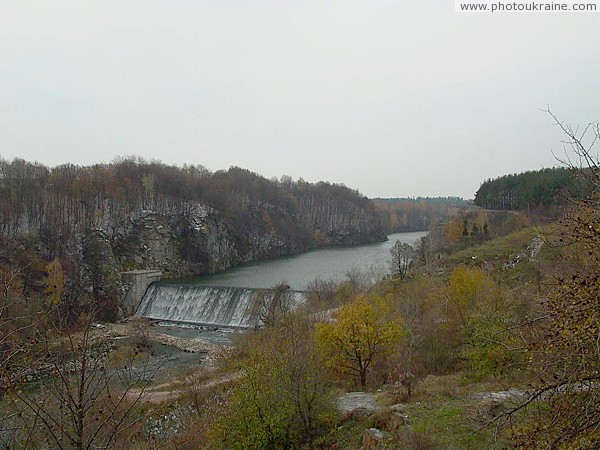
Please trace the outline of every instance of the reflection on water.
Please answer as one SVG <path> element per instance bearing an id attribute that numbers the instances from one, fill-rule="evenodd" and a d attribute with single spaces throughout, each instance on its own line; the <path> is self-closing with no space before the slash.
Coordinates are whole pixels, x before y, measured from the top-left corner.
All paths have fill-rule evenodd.
<path id="1" fill-rule="evenodd" d="M 287 283 L 293 290 L 306 290 L 309 283 L 316 279 L 341 281 L 346 278 L 346 274 L 353 269 L 381 275 L 389 272 L 388 262 L 390 258 L 390 249 L 397 239 L 404 243 L 413 244 L 428 232 L 394 233 L 388 236 L 389 240 L 385 242 L 346 248 L 332 248 L 315 250 L 299 255 L 262 261 L 246 265 L 215 275 L 184 279 L 188 283 L 196 283 L 205 285 L 256 288 L 271 288 L 283 282 Z"/>
<path id="2" fill-rule="evenodd" d="M 347 278 L 346 274 L 354 269 L 381 275 L 389 272 L 390 249 L 398 239 L 404 243 L 413 244 L 428 232 L 393 233 L 386 242 L 348 248 L 319 249 L 299 255 L 262 261 L 236 268 L 224 273 L 209 276 L 181 279 L 182 282 L 202 285 L 255 288 L 271 288 L 282 282 L 289 284 L 293 290 L 306 290 L 309 283 L 316 279 L 341 281 Z M 234 335 L 230 330 L 180 326 L 158 326 L 156 331 L 179 337 L 203 340 L 219 345 L 231 346 Z"/>

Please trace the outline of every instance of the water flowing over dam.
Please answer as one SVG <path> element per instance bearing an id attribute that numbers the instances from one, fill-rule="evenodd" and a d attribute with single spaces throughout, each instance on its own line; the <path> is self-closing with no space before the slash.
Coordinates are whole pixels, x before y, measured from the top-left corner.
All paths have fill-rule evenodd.
<path id="1" fill-rule="evenodd" d="M 157 282 L 150 285 L 146 291 L 137 311 L 137 316 L 160 320 L 199 325 L 236 328 L 249 328 L 261 325 L 268 316 L 274 312 L 276 308 L 287 309 L 292 309 L 306 301 L 306 293 L 301 291 L 288 290 L 278 290 L 206 286 Z"/>

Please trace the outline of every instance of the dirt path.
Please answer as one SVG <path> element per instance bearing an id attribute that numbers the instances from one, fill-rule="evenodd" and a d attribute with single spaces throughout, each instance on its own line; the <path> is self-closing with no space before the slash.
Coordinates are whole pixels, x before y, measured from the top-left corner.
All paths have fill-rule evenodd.
<path id="1" fill-rule="evenodd" d="M 184 381 L 179 379 L 171 382 L 164 383 L 144 389 L 140 388 L 133 389 L 128 392 L 127 397 L 132 400 L 140 399 L 140 401 L 147 403 L 152 403 L 156 404 L 175 399 L 184 394 L 189 389 L 193 389 L 197 392 L 201 390 L 205 390 L 236 380 L 242 376 L 241 372 L 226 374 L 213 379 L 209 379 L 192 387 Z"/>

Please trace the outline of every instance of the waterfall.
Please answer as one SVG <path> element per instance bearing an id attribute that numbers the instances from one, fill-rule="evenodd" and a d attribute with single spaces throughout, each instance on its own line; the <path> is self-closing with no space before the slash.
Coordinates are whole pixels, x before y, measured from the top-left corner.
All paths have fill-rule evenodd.
<path id="1" fill-rule="evenodd" d="M 261 320 L 272 306 L 275 295 L 273 290 L 229 287 L 222 287 L 176 284 L 160 282 L 154 282 L 147 288 L 136 314 L 143 317 L 161 320 L 220 327 L 250 328 L 260 324 Z M 299 291 L 285 290 L 278 293 L 278 306 L 287 309 L 291 309 L 306 301 L 306 293 Z"/>

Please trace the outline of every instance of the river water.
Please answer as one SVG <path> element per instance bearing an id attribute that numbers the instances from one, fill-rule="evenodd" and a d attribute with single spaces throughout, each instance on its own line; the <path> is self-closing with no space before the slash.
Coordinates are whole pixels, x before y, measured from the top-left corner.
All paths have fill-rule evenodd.
<path id="1" fill-rule="evenodd" d="M 410 232 L 388 235 L 388 241 L 354 247 L 318 249 L 298 255 L 261 261 L 248 264 L 214 275 L 173 280 L 168 280 L 171 285 L 173 281 L 187 285 L 222 287 L 268 289 L 282 283 L 289 284 L 292 290 L 304 291 L 314 279 L 339 281 L 348 280 L 347 273 L 357 270 L 376 278 L 389 272 L 390 249 L 398 239 L 403 243 L 413 244 L 428 232 Z M 220 345 L 231 345 L 232 330 L 217 330 L 198 327 L 173 326 L 171 322 L 164 322 L 160 331 L 166 334 L 191 339 L 205 340 Z"/>
<path id="2" fill-rule="evenodd" d="M 190 283 L 211 286 L 243 287 L 248 288 L 271 288 L 282 283 L 286 283 L 294 290 L 306 290 L 309 283 L 316 279 L 340 281 L 347 279 L 346 274 L 355 269 L 376 275 L 384 274 L 389 272 L 390 249 L 398 239 L 403 243 L 413 244 L 428 232 L 409 232 L 392 234 L 388 236 L 388 241 L 354 247 L 332 248 L 313 250 L 303 254 L 260 261 L 241 266 L 226 272 L 213 275 L 184 279 L 185 283 Z"/>

